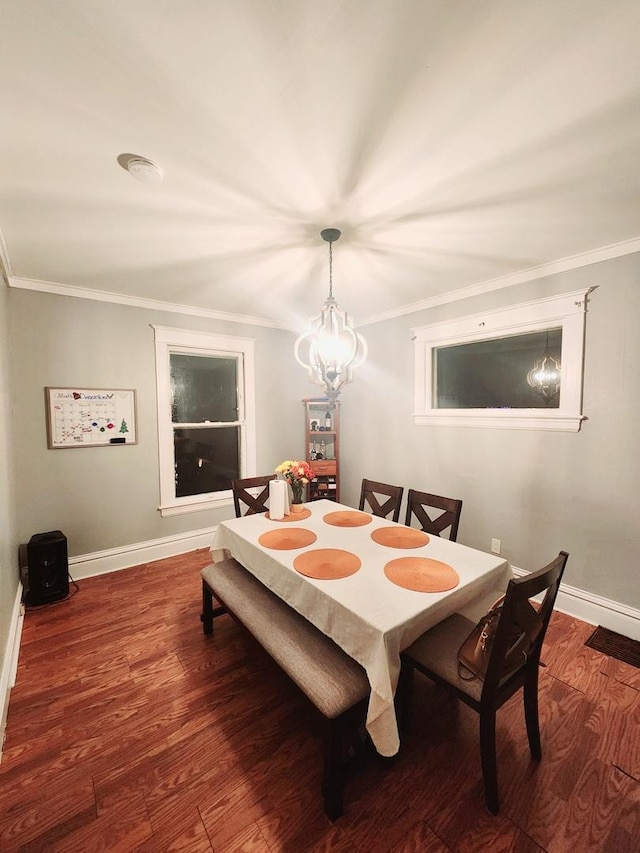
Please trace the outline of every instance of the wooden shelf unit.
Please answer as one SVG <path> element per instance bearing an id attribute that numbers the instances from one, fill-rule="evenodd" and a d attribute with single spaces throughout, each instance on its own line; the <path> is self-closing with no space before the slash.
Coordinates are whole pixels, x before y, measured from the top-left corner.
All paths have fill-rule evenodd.
<path id="1" fill-rule="evenodd" d="M 306 460 L 317 475 L 307 486 L 307 500 L 311 501 L 325 498 L 339 502 L 339 403 L 332 404 L 325 398 L 307 398 L 303 400 L 305 408 L 305 426 Z M 329 426 L 327 428 L 327 414 Z"/>

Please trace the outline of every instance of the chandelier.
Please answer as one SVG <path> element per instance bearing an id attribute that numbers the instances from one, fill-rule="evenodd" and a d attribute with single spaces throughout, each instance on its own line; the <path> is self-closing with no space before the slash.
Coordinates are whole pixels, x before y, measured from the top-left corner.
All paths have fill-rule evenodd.
<path id="1" fill-rule="evenodd" d="M 549 348 L 549 333 L 547 329 L 546 338 L 546 345 L 544 355 L 534 363 L 534 367 L 527 373 L 527 381 L 530 386 L 541 394 L 547 403 L 551 403 L 556 399 L 560 389 L 561 379 L 561 367 L 560 363 L 557 359 L 550 355 Z"/>
<path id="2" fill-rule="evenodd" d="M 310 320 L 308 330 L 300 335 L 294 345 L 294 355 L 299 364 L 308 370 L 311 381 L 323 387 L 326 395 L 331 402 L 335 402 L 343 385 L 352 380 L 352 371 L 365 360 L 367 353 L 367 345 L 363 337 L 353 329 L 352 322 L 338 304 L 333 296 L 332 269 L 332 244 L 342 235 L 338 229 L 329 228 L 321 231 L 321 236 L 329 245 L 329 294 L 321 310 L 320 315 Z"/>

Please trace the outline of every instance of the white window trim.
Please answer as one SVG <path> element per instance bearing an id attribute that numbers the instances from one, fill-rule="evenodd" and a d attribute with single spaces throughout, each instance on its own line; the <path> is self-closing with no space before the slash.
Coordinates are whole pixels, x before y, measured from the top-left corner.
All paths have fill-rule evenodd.
<path id="1" fill-rule="evenodd" d="M 496 311 L 464 317 L 413 329 L 415 346 L 415 399 L 414 422 L 418 425 L 463 426 L 522 429 L 579 431 L 582 420 L 582 389 L 585 321 L 587 296 L 594 287 L 516 305 Z M 562 327 L 562 380 L 559 409 L 439 409 L 433 407 L 433 350 L 438 347 L 474 342 L 500 336 L 530 333 L 547 329 Z"/>
<path id="2" fill-rule="evenodd" d="M 176 498 L 173 447 L 173 428 L 171 413 L 170 352 L 212 355 L 241 355 L 243 366 L 239 400 L 241 443 L 241 476 L 254 476 L 256 469 L 255 388 L 255 340 L 220 334 L 172 328 L 154 325 L 156 368 L 160 501 L 159 512 L 164 517 L 230 506 L 232 502 L 232 491 L 228 490 L 219 493 L 213 498 L 209 495 L 198 495 Z"/>

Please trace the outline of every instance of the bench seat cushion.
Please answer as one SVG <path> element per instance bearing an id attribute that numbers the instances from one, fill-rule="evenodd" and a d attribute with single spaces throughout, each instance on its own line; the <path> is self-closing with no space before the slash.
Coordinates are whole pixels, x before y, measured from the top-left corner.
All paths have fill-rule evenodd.
<path id="1" fill-rule="evenodd" d="M 330 719 L 334 719 L 370 694 L 370 686 L 364 669 L 330 639 L 265 586 L 232 558 L 205 567 L 201 572 L 203 579 L 213 594 L 246 628 L 307 696 L 323 715 Z"/>

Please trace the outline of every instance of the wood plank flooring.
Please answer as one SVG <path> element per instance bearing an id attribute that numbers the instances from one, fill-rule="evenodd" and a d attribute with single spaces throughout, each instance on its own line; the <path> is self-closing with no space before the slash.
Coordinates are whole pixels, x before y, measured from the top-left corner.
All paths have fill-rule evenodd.
<path id="1" fill-rule="evenodd" d="M 476 715 L 417 675 L 411 727 L 398 758 L 389 766 L 368 755 L 347 781 L 345 815 L 333 825 L 324 816 L 320 794 L 321 746 L 317 713 L 244 630 L 226 616 L 217 620 L 214 638 L 202 634 L 200 570 L 210 559 L 203 550 L 79 582 L 80 590 L 70 600 L 26 613 L 16 685 L 11 694 L 5 745 L 0 770 L 0 851 L 17 851 L 124 851 L 207 853 L 299 851 L 458 853 L 482 851 L 623 853 L 640 850 L 640 671 L 583 645 L 594 627 L 555 612 L 545 645 L 540 694 L 543 762 L 530 761 L 520 698 L 516 696 L 500 711 L 498 737 L 502 809 L 495 818 L 483 806 Z"/>

